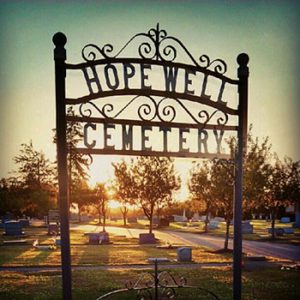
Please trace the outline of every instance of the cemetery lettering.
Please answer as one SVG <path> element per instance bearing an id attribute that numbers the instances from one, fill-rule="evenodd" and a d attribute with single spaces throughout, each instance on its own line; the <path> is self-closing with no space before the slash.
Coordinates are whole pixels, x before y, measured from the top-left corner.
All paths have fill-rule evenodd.
<path id="1" fill-rule="evenodd" d="M 206 94 L 206 92 L 209 75 L 189 68 L 180 67 L 156 66 L 155 70 L 153 69 L 151 64 L 142 63 L 138 64 L 126 63 L 122 63 L 120 69 L 120 64 L 116 63 L 110 63 L 103 66 L 97 70 L 95 65 L 82 69 L 90 94 L 97 94 L 102 92 L 119 90 L 123 89 L 127 90 L 136 88 L 144 90 L 160 90 L 159 85 L 160 87 L 161 82 L 155 82 L 154 80 L 150 80 L 151 75 L 158 76 L 163 79 L 165 92 L 180 92 L 184 94 L 194 95 L 211 100 L 211 96 Z M 227 104 L 222 99 L 225 86 L 225 81 L 221 80 L 217 101 L 225 105 Z M 135 82 L 139 82 L 139 86 L 135 86 Z M 164 74 L 160 77 L 159 73 Z M 197 86 L 197 90 L 195 90 L 195 86 Z M 180 73 L 184 76 L 179 76 Z M 182 83 L 178 81 L 181 79 Z M 99 76 L 103 73 L 102 77 Z"/>
<path id="2" fill-rule="evenodd" d="M 211 128 L 183 127 L 174 128 L 172 123 L 168 126 L 164 124 L 152 126 L 146 125 L 116 124 L 110 121 L 110 123 L 98 124 L 91 122 L 85 123 L 83 133 L 84 137 L 83 144 L 88 149 L 98 149 L 110 151 L 136 151 L 151 152 L 172 153 L 179 156 L 196 156 L 199 154 L 221 154 L 222 150 L 221 146 L 224 133 L 222 129 Z M 207 88 L 208 80 L 210 75 L 184 66 L 169 66 L 144 63 L 111 63 L 101 64 L 96 66 L 92 65 L 82 69 L 84 76 L 90 95 L 96 95 L 100 97 L 102 93 L 108 92 L 132 90 L 144 90 L 159 91 L 163 93 L 175 93 L 185 95 L 193 95 L 207 101 L 217 103 L 226 106 L 226 102 L 222 100 L 223 93 L 225 85 L 225 81 L 221 80 L 217 99 L 213 100 L 207 92 Z M 154 80 L 157 76 L 162 80 Z M 208 133 L 213 131 L 213 135 Z"/>

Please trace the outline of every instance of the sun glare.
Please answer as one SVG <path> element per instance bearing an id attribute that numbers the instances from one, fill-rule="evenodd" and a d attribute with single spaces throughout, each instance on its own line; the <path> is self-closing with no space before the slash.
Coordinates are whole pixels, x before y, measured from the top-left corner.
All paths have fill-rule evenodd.
<path id="1" fill-rule="evenodd" d="M 110 200 L 108 203 L 108 206 L 113 209 L 118 208 L 120 207 L 120 203 L 118 201 L 114 200 Z"/>

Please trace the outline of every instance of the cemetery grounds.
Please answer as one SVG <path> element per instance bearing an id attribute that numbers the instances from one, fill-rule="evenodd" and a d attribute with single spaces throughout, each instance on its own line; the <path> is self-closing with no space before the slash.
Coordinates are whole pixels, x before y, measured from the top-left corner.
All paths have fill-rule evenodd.
<path id="1" fill-rule="evenodd" d="M 110 235 L 110 243 L 105 245 L 89 245 L 87 236 L 80 230 L 71 230 L 71 249 L 73 272 L 72 271 L 73 299 L 95 299 L 101 295 L 116 289 L 123 288 L 128 280 L 135 282 L 143 272 L 153 272 L 153 265 L 147 258 L 160 257 L 168 258 L 169 262 L 159 264 L 159 268 L 168 270 L 177 278 L 184 276 L 190 284 L 211 290 L 222 299 L 231 299 L 232 291 L 232 254 L 216 252 L 201 246 L 192 248 L 193 262 L 187 265 L 176 261 L 177 255 L 176 248 L 183 245 L 179 243 L 173 247 L 167 245 L 162 241 L 158 241 L 156 245 L 140 245 L 138 239 L 115 235 Z M 0 228 L 0 266 L 1 270 L 0 299 L 62 299 L 60 263 L 60 246 L 52 246 L 54 237 L 47 235 L 47 226 L 31 226 L 24 229 L 24 235 L 15 243 L 16 238 L 4 236 L 4 230 Z M 300 299 L 300 271 L 289 269 L 282 269 L 277 261 L 269 261 L 255 268 L 250 262 L 244 261 L 243 272 L 243 299 Z M 191 290 L 184 299 L 198 299 L 196 290 Z M 37 240 L 41 248 L 33 248 L 33 243 Z M 222 228 L 212 234 L 221 235 Z M 194 227 L 186 225 L 183 230 Z M 261 222 L 260 226 L 262 231 L 263 224 Z M 144 224 L 137 224 L 141 228 Z M 120 299 L 126 299 L 123 295 Z"/>

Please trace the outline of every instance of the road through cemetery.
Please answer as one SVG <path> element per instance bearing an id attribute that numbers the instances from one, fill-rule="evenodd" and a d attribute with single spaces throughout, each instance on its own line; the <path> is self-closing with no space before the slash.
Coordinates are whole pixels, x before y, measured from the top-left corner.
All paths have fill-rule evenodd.
<path id="1" fill-rule="evenodd" d="M 175 245 L 178 244 L 182 244 L 188 246 L 202 246 L 211 248 L 215 250 L 223 248 L 224 242 L 224 238 L 210 235 L 208 234 L 198 234 L 164 230 L 162 231 L 158 230 L 154 230 L 155 237 L 163 242 Z M 259 255 L 268 256 L 280 259 L 286 259 L 296 261 L 300 261 L 300 246 L 294 245 L 268 242 L 243 240 L 243 252 L 252 255 Z M 149 231 L 142 229 L 133 229 L 118 227 L 106 226 L 106 231 L 113 234 L 131 237 L 138 238 L 140 233 L 145 233 Z M 94 225 L 82 225 L 72 224 L 71 228 L 81 229 L 85 232 L 98 232 L 102 230 L 102 227 Z M 233 246 L 232 239 L 228 242 L 231 249 Z"/>

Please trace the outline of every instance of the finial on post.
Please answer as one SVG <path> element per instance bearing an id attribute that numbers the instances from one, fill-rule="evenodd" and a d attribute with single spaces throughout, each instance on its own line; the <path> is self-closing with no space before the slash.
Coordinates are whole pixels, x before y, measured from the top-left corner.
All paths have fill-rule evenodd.
<path id="1" fill-rule="evenodd" d="M 52 40 L 56 47 L 55 46 L 54 53 L 54 59 L 58 61 L 65 61 L 66 59 L 66 51 L 64 47 L 67 41 L 67 39 L 64 33 L 58 32 L 53 36 Z"/>
<path id="2" fill-rule="evenodd" d="M 53 36 L 52 40 L 56 47 L 62 46 L 62 47 L 66 44 L 67 40 L 67 39 L 64 33 L 60 32 L 58 32 Z"/>
<path id="3" fill-rule="evenodd" d="M 249 71 L 247 65 L 249 61 L 249 56 L 245 53 L 240 53 L 237 58 L 237 62 L 239 65 L 238 72 L 238 76 L 239 78 L 244 77 L 248 77 L 249 75 Z"/>

